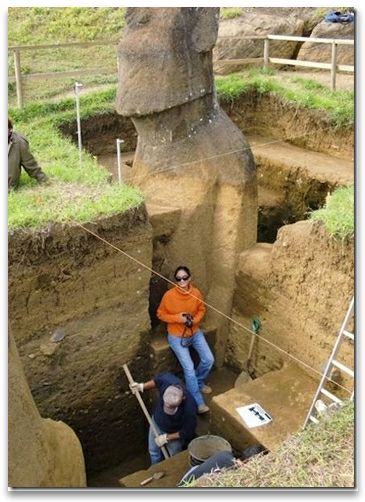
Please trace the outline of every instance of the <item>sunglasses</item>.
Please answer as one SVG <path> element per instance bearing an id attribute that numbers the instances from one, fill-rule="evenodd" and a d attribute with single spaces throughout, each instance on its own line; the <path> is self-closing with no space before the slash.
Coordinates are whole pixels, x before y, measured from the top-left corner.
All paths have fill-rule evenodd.
<path id="1" fill-rule="evenodd" d="M 191 277 L 189 276 L 183 276 L 181 277 L 175 277 L 175 279 L 177 282 L 186 281 Z"/>

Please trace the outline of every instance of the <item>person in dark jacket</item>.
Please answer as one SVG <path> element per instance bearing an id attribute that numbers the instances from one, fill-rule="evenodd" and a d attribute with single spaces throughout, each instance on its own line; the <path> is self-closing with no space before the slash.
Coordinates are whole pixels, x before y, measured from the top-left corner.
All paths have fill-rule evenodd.
<path id="1" fill-rule="evenodd" d="M 23 167 L 29 176 L 36 179 L 38 182 L 42 183 L 48 181 L 48 178 L 39 165 L 30 151 L 28 139 L 13 130 L 13 125 L 10 119 L 8 119 L 8 190 L 16 189 L 18 186 L 21 173 L 21 167 Z"/>
<path id="2" fill-rule="evenodd" d="M 148 446 L 152 465 L 159 462 L 164 459 L 160 447 L 165 446 L 171 456 L 183 450 L 194 437 L 197 423 L 197 406 L 194 399 L 181 380 L 172 373 L 166 372 L 156 376 L 151 380 L 144 383 L 140 383 L 134 382 L 130 384 L 130 389 L 134 393 L 157 388 L 158 392 L 158 399 L 154 409 L 152 419 L 159 434 L 156 438 L 151 425 L 149 431 Z"/>
<path id="3" fill-rule="evenodd" d="M 254 456 L 260 454 L 267 454 L 268 452 L 264 446 L 260 444 L 256 444 L 245 449 L 242 453 L 240 457 L 235 457 L 231 451 L 220 451 L 210 457 L 202 463 L 193 467 L 187 471 L 177 486 L 179 487 L 183 487 L 199 478 L 205 474 L 210 474 L 220 472 L 224 470 L 240 467 Z"/>

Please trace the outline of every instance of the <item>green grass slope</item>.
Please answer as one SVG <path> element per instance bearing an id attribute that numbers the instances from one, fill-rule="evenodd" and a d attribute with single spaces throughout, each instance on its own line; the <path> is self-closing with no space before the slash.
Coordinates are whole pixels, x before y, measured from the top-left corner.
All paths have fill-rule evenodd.
<path id="1" fill-rule="evenodd" d="M 64 99 L 56 103 L 32 104 L 21 110 L 11 108 L 8 113 L 15 122 L 15 129 L 23 134 L 29 139 L 32 151 L 42 168 L 51 179 L 48 185 L 40 185 L 24 173 L 22 175 L 20 188 L 8 194 L 8 226 L 10 231 L 19 228 L 30 228 L 37 229 L 56 222 L 85 222 L 125 211 L 142 203 L 143 197 L 140 191 L 130 186 L 109 183 L 109 176 L 106 170 L 98 164 L 95 158 L 87 152 L 83 151 L 80 165 L 78 149 L 72 141 L 61 134 L 58 126 L 64 122 L 75 119 L 75 105 L 73 99 Z M 85 118 L 114 110 L 115 88 L 81 97 L 81 117 Z"/>
<path id="2" fill-rule="evenodd" d="M 89 47 L 72 47 L 39 49 L 35 51 L 25 50 L 21 51 L 21 74 L 57 72 L 90 69 L 108 70 L 96 75 L 83 75 L 82 80 L 85 86 L 95 86 L 103 84 L 113 83 L 117 82 L 117 57 L 116 53 L 117 43 L 122 34 L 125 21 L 125 8 L 107 7 L 65 7 L 61 8 L 49 7 L 42 7 L 20 8 L 10 7 L 8 11 L 8 46 L 51 44 L 77 42 L 111 41 L 111 45 L 100 45 Z M 71 90 L 77 77 L 52 77 L 42 81 L 41 87 L 38 80 L 23 80 L 23 92 L 27 102 L 37 99 L 48 99 Z M 14 82 L 9 82 L 9 101 L 12 105 L 16 103 L 16 90 Z M 13 53 L 9 50 L 8 59 L 8 71 L 10 77 L 14 75 L 14 66 Z"/>
<path id="3" fill-rule="evenodd" d="M 322 419 L 318 425 L 311 424 L 303 431 L 291 436 L 281 445 L 277 451 L 255 457 L 238 469 L 205 476 L 190 484 L 189 487 L 196 487 L 225 488 L 229 487 L 294 488 L 351 488 L 355 486 L 354 475 L 354 408 L 352 402 L 347 402 L 344 407 Z"/>

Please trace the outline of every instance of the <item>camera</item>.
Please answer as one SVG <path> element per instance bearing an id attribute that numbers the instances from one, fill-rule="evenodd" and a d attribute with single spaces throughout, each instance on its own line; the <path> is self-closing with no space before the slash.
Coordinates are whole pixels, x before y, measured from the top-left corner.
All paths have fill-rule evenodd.
<path id="1" fill-rule="evenodd" d="M 186 320 L 185 321 L 185 326 L 191 328 L 193 325 L 193 316 L 192 316 L 188 313 L 184 313 L 186 314 L 183 314 Z"/>

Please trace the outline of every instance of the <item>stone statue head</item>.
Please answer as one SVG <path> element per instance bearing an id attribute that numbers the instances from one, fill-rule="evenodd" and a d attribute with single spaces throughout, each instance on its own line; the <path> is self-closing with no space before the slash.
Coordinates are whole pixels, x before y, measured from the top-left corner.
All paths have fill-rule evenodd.
<path id="1" fill-rule="evenodd" d="M 212 65 L 212 51 L 217 38 L 219 18 L 219 8 L 183 7 L 179 8 L 127 8 L 126 23 L 123 37 L 118 47 L 119 69 L 119 79 L 117 103 L 117 112 L 126 116 L 140 116 L 162 111 L 188 102 L 213 92 L 214 84 Z"/>

